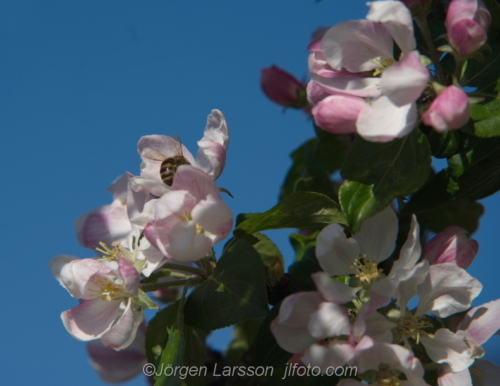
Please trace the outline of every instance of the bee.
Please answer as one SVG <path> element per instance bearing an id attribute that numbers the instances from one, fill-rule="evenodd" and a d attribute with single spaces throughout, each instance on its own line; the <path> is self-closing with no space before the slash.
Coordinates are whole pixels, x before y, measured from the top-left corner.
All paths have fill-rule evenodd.
<path id="1" fill-rule="evenodd" d="M 168 137 L 171 146 L 174 150 L 174 156 L 168 157 L 155 151 L 154 154 L 149 153 L 149 157 L 157 161 L 162 161 L 160 168 L 160 177 L 163 182 L 168 186 L 172 185 L 175 174 L 179 166 L 184 165 L 192 165 L 183 155 L 183 148 L 182 143 L 178 135 L 174 134 L 172 137 Z"/>

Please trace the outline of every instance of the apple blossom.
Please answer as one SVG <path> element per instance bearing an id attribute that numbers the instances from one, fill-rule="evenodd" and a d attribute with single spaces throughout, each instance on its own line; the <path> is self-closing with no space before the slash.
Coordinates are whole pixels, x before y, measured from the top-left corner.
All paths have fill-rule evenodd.
<path id="1" fill-rule="evenodd" d="M 313 42 L 308 49 L 313 51 L 309 58 L 310 75 L 313 83 L 308 86 L 309 100 L 313 103 L 322 103 L 312 111 L 317 124 L 328 131 L 336 133 L 357 132 L 366 139 L 371 141 L 384 142 L 407 135 L 413 128 L 417 120 L 416 101 L 427 86 L 430 73 L 421 62 L 419 53 L 415 49 L 416 45 L 413 33 L 413 24 L 410 12 L 403 4 L 395 1 L 380 1 L 369 4 L 370 9 L 366 20 L 350 21 L 340 23 L 329 29 L 321 39 L 319 51 L 319 42 Z M 397 43 L 402 52 L 402 56 L 398 62 L 393 57 L 393 40 Z M 324 92 L 337 96 L 336 99 L 320 100 L 320 88 Z M 348 103 L 349 109 L 335 109 L 336 104 Z M 357 103 L 352 97 L 360 98 Z M 372 72 L 371 78 L 366 72 Z M 352 98 L 345 98 L 346 93 Z"/>
<path id="2" fill-rule="evenodd" d="M 285 107 L 303 108 L 307 106 L 305 86 L 301 83 L 292 75 L 275 65 L 272 66 L 261 71 L 261 87 L 263 91 L 269 99 L 278 104 Z"/>
<path id="3" fill-rule="evenodd" d="M 462 56 L 467 56 L 479 49 L 487 41 L 487 33 L 491 20 L 491 16 L 482 0 L 452 0 L 448 7 L 445 24 L 447 28 L 448 39 L 452 47 Z"/>
<path id="4" fill-rule="evenodd" d="M 171 191 L 165 194 L 155 202 L 155 218 L 145 229 L 145 237 L 166 256 L 181 261 L 195 261 L 203 258 L 216 243 L 224 239 L 232 229 L 232 212 L 222 200 L 218 189 L 210 175 L 191 166 L 185 165 L 178 168 Z"/>
<path id="5" fill-rule="evenodd" d="M 70 334 L 78 340 L 88 341 L 100 338 L 104 346 L 118 350 L 124 349 L 132 343 L 135 338 L 137 330 L 143 319 L 142 306 L 138 304 L 139 288 L 139 272 L 127 260 L 120 256 L 117 261 L 100 261 L 93 259 L 85 259 L 81 260 L 71 256 L 61 255 L 53 258 L 49 264 L 55 277 L 60 283 L 75 298 L 82 299 L 79 305 L 61 314 L 64 325 Z"/>
<path id="6" fill-rule="evenodd" d="M 440 264 L 449 262 L 453 262 L 465 270 L 472 262 L 478 251 L 479 246 L 477 241 L 469 238 L 466 230 L 458 226 L 450 226 L 440 232 L 425 245 L 423 253 L 423 258 L 433 264 Z"/>
<path id="7" fill-rule="evenodd" d="M 117 351 L 104 346 L 101 341 L 96 340 L 90 341 L 87 345 L 87 349 L 90 359 L 90 364 L 98 373 L 101 378 L 107 382 L 124 382 L 134 377 L 142 372 L 143 367 L 147 362 L 145 347 L 146 324 L 143 321 L 138 328 L 136 336 L 132 343 L 123 350 Z"/>
<path id="8" fill-rule="evenodd" d="M 172 189 L 164 183 L 160 176 L 160 169 L 163 161 L 177 155 L 181 155 L 186 159 L 188 163 L 210 175 L 213 180 L 217 179 L 223 171 L 226 160 L 226 154 L 229 143 L 229 136 L 228 127 L 224 115 L 218 110 L 212 110 L 211 114 L 208 116 L 203 138 L 198 142 L 199 150 L 195 159 L 186 147 L 173 138 L 162 135 L 150 135 L 142 137 L 139 141 L 138 146 L 138 151 L 142 160 L 140 177 L 134 177 L 131 182 L 133 189 L 137 190 L 144 188 L 156 196 L 161 196 Z M 178 154 L 181 148 L 182 154 Z"/>
<path id="9" fill-rule="evenodd" d="M 422 116 L 422 120 L 426 125 L 431 126 L 438 132 L 442 132 L 448 130 L 457 129 L 465 125 L 468 121 L 470 117 L 470 104 L 466 93 L 462 90 L 455 86 L 449 86 L 443 90 L 431 104 L 427 111 Z"/>

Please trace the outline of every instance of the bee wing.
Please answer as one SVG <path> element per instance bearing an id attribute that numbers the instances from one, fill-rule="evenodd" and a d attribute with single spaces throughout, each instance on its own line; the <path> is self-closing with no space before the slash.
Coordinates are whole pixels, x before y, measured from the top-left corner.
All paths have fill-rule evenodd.
<path id="1" fill-rule="evenodd" d="M 178 134 L 172 134 L 172 136 L 167 138 L 169 138 L 169 143 L 174 152 L 174 155 L 179 155 L 183 156 L 183 147 L 182 142 Z"/>
<path id="2" fill-rule="evenodd" d="M 143 156 L 156 161 L 162 161 L 162 162 L 169 157 L 167 156 L 162 152 L 156 150 L 150 149 L 147 150 L 143 152 Z"/>

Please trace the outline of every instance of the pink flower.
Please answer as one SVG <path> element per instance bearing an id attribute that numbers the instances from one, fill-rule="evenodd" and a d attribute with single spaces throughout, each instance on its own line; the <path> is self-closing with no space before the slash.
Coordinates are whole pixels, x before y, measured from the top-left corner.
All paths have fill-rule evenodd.
<path id="1" fill-rule="evenodd" d="M 87 350 L 90 357 L 90 364 L 104 381 L 113 383 L 124 382 L 140 374 L 147 360 L 145 349 L 145 343 L 146 325 L 143 321 L 139 327 L 134 341 L 125 349 L 118 351 L 105 347 L 101 341 L 92 341 L 87 344 Z"/>
<path id="2" fill-rule="evenodd" d="M 301 83 L 292 75 L 277 66 L 272 66 L 261 71 L 261 87 L 266 96 L 274 102 L 285 107 L 290 107 L 301 108 L 307 106 L 305 86 Z"/>
<path id="3" fill-rule="evenodd" d="M 128 261 L 121 257 L 117 262 L 103 262 L 92 259 L 85 259 L 81 260 L 71 256 L 60 255 L 53 258 L 49 264 L 55 277 L 68 291 L 75 298 L 82 299 L 79 305 L 61 314 L 64 325 L 70 334 L 78 340 L 88 341 L 100 338 L 104 346 L 118 350 L 125 348 L 130 345 L 135 338 L 138 327 L 143 319 L 142 308 L 131 300 L 138 297 L 140 275 L 137 270 Z"/>
<path id="4" fill-rule="evenodd" d="M 205 256 L 214 244 L 224 239 L 232 229 L 232 212 L 222 200 L 219 191 L 212 178 L 202 171 L 187 165 L 179 167 L 172 186 L 173 190 L 165 194 L 155 203 L 155 219 L 145 229 L 145 236 L 153 245 L 167 256 L 180 261 L 195 261 Z"/>
<path id="5" fill-rule="evenodd" d="M 484 4 L 481 0 L 452 0 L 448 8 L 445 22 L 448 34 L 448 39 L 451 45 L 461 56 L 465 56 L 469 55 L 480 48 L 487 41 L 487 33 L 491 20 L 491 16 Z"/>
<path id="6" fill-rule="evenodd" d="M 439 264 L 452 262 L 465 269 L 471 264 L 478 251 L 479 246 L 477 241 L 469 238 L 466 230 L 458 226 L 450 226 L 439 233 L 426 244 L 423 253 L 423 258 L 433 264 Z"/>
<path id="7" fill-rule="evenodd" d="M 160 171 L 162 163 L 167 159 L 177 155 L 181 155 L 193 166 L 203 171 L 212 177 L 213 180 L 217 179 L 222 172 L 225 166 L 227 149 L 229 145 L 229 138 L 228 127 L 224 115 L 218 110 L 212 110 L 211 114 L 208 116 L 203 138 L 198 142 L 199 150 L 195 159 L 186 147 L 173 138 L 162 135 L 151 135 L 142 137 L 138 144 L 138 150 L 142 160 L 140 177 L 134 177 L 130 182 L 134 190 L 146 189 L 156 196 L 161 196 L 172 189 L 165 184 L 160 176 Z M 181 148 L 182 154 L 179 154 Z"/>
<path id="8" fill-rule="evenodd" d="M 449 86 L 445 89 L 444 89 L 432 103 L 428 109 L 422 116 L 422 120 L 426 125 L 431 126 L 438 132 L 460 128 L 468 122 L 470 115 L 470 104 L 466 93 L 462 90 L 455 86 Z"/>

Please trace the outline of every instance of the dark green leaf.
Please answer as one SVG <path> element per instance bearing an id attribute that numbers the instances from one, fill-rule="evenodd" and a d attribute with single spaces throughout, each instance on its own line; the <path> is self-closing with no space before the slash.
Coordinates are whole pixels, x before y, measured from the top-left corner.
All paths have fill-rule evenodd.
<path id="1" fill-rule="evenodd" d="M 227 350 L 226 355 L 226 361 L 232 365 L 236 365 L 243 355 L 248 351 L 255 340 L 260 327 L 262 323 L 262 319 L 251 319 L 253 320 L 248 320 L 240 324 L 236 325 L 233 331 L 233 339 L 230 344 Z"/>
<path id="2" fill-rule="evenodd" d="M 259 255 L 253 247 L 244 240 L 237 239 L 225 250 L 215 269 L 214 274 L 192 292 L 186 301 L 185 312 L 185 319 L 187 324 L 207 330 L 212 330 L 221 328 L 250 319 L 264 316 L 268 313 L 265 271 Z"/>
<path id="3" fill-rule="evenodd" d="M 471 109 L 471 118 L 475 121 L 475 125 L 474 134 L 479 137 L 487 138 L 500 136 L 500 99 L 496 99 L 484 105 L 473 105 Z"/>
<path id="4" fill-rule="evenodd" d="M 290 288 L 293 293 L 307 291 L 317 291 L 315 284 L 311 277 L 312 274 L 323 270 L 322 269 L 317 260 L 314 247 L 309 247 L 306 251 L 305 255 L 303 259 L 291 265 L 289 269 L 290 279 Z"/>
<path id="5" fill-rule="evenodd" d="M 316 242 L 317 234 L 318 236 L 319 230 L 314 232 L 308 232 L 311 234 L 307 235 L 301 233 L 299 234 L 293 233 L 289 235 L 290 241 L 295 252 L 295 256 L 294 261 L 296 262 L 302 260 L 305 254 L 306 250 L 310 247 L 314 247 Z"/>
<path id="6" fill-rule="evenodd" d="M 177 302 L 169 306 L 158 312 L 152 320 L 148 324 L 146 335 L 146 350 L 147 358 L 149 363 L 156 363 L 157 359 L 165 347 L 168 337 L 167 329 L 173 326 L 177 317 L 179 302 Z"/>
<path id="7" fill-rule="evenodd" d="M 462 227 L 472 234 L 478 227 L 480 218 L 484 212 L 484 208 L 481 204 L 468 200 L 463 200 L 461 201 L 455 202 L 430 210 L 418 215 L 419 222 L 426 228 L 437 233 L 451 225 L 457 225 Z"/>
<path id="8" fill-rule="evenodd" d="M 286 197 L 273 208 L 265 212 L 256 214 L 241 223 L 237 228 L 243 230 L 249 234 L 252 234 L 263 230 L 289 228 L 308 228 L 335 222 L 341 223 L 345 223 L 344 217 L 340 211 L 337 204 L 331 199 L 321 194 L 312 192 L 297 192 Z"/>
<path id="9" fill-rule="evenodd" d="M 432 155 L 438 158 L 447 158 L 451 156 L 457 152 L 459 147 L 460 141 L 459 134 L 455 131 L 448 131 L 441 133 L 432 130 L 428 138 L 431 149 Z"/>
<path id="10" fill-rule="evenodd" d="M 269 366 L 278 367 L 285 364 L 292 355 L 292 354 L 282 349 L 278 344 L 270 329 L 270 324 L 278 315 L 280 305 L 273 307 L 268 316 L 264 320 L 261 325 L 255 341 L 256 347 L 255 345 L 257 364 L 261 366 Z"/>
<path id="11" fill-rule="evenodd" d="M 431 163 L 430 148 L 426 138 L 419 130 L 415 130 L 407 136 L 387 143 L 377 143 L 367 141 L 358 136 L 350 149 L 342 170 L 342 176 L 349 182 L 344 182 L 345 187 L 340 189 L 339 200 L 351 229 L 355 233 L 360 230 L 363 220 L 374 215 L 380 211 L 396 198 L 411 194 L 421 187 L 428 179 Z"/>
<path id="12" fill-rule="evenodd" d="M 255 233 L 254 235 L 259 241 L 255 244 L 253 246 L 259 254 L 264 265 L 266 269 L 267 277 L 268 280 L 279 280 L 283 276 L 284 272 L 284 260 L 282 255 L 280 251 L 276 245 L 265 235 L 261 233 Z"/>

